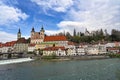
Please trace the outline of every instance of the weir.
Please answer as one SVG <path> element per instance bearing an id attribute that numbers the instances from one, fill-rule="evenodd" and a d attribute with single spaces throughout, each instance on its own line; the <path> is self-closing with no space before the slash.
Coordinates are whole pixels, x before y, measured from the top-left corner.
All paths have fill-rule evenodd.
<path id="1" fill-rule="evenodd" d="M 0 53 L 0 59 L 7 59 L 18 58 L 22 58 L 26 56 L 22 56 L 25 54 L 21 52 L 15 53 L 16 52 L 12 53 Z"/>

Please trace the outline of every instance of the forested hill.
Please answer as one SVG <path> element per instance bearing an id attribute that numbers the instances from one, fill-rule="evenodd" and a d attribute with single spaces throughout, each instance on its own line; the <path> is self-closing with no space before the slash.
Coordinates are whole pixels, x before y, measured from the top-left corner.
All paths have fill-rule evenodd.
<path id="1" fill-rule="evenodd" d="M 73 31 L 73 35 L 68 32 L 63 32 L 62 34 L 62 32 L 55 35 L 65 35 L 69 41 L 72 41 L 78 43 L 85 42 L 89 43 L 100 42 L 106 41 L 110 42 L 115 41 L 120 41 L 120 31 L 115 29 L 112 29 L 110 34 L 109 32 L 108 34 L 107 30 L 105 30 L 103 31 L 102 29 L 92 32 L 87 31 L 83 33 L 81 32 L 76 32 L 75 28 Z"/>

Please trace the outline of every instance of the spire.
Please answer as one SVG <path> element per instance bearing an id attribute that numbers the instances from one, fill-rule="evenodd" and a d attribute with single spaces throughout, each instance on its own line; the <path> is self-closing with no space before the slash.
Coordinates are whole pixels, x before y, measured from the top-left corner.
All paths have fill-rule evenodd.
<path id="1" fill-rule="evenodd" d="M 21 37 L 21 33 L 20 28 L 19 28 L 17 36 L 17 39 L 20 39 Z"/>
<path id="2" fill-rule="evenodd" d="M 89 33 L 89 31 L 87 29 L 87 27 L 85 32 Z"/>
<path id="3" fill-rule="evenodd" d="M 40 31 L 44 31 L 43 24 Z"/>
<path id="4" fill-rule="evenodd" d="M 34 27 L 33 27 L 31 32 L 35 32 Z"/>
<path id="5" fill-rule="evenodd" d="M 86 27 L 86 31 L 87 33 L 87 29 Z"/>
<path id="6" fill-rule="evenodd" d="M 18 33 L 22 33 L 21 32 L 19 27 Z"/>

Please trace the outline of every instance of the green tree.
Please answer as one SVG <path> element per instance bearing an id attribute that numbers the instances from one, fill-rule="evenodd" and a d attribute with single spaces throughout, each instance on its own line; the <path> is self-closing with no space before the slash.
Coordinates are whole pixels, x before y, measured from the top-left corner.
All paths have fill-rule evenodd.
<path id="1" fill-rule="evenodd" d="M 28 38 L 27 41 L 27 43 L 30 43 L 31 39 L 32 38 Z"/>
<path id="2" fill-rule="evenodd" d="M 71 41 L 72 37 L 70 33 L 68 32 L 66 32 L 66 36 L 69 41 Z"/>
<path id="3" fill-rule="evenodd" d="M 76 36 L 76 30 L 74 28 L 73 36 Z"/>
<path id="4" fill-rule="evenodd" d="M 111 37 L 112 41 L 120 41 L 120 31 L 113 29 L 112 28 Z"/>

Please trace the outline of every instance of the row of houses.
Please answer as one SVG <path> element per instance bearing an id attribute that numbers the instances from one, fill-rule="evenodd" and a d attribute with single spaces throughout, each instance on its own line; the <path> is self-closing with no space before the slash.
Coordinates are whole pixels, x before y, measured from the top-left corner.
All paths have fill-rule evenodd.
<path id="1" fill-rule="evenodd" d="M 18 52 L 38 52 L 36 51 L 40 50 L 44 51 L 42 52 L 45 57 L 45 55 L 47 56 L 55 54 L 58 56 L 72 56 L 87 55 L 96 55 L 100 54 L 113 53 L 120 53 L 119 43 L 120 45 L 120 43 L 117 42 L 113 43 L 99 44 L 101 43 L 97 44 L 86 44 L 80 43 L 82 44 L 76 44 L 72 42 L 66 41 L 65 45 L 59 44 L 56 40 L 55 42 L 53 41 L 43 42 L 39 44 L 33 44 L 27 43 L 26 39 L 25 38 L 21 38 L 16 41 L 7 42 L 3 44 L 4 43 L 0 43 L 0 53 L 5 53 L 14 52 L 18 53 L 16 52 L 20 53 Z M 63 39 L 61 38 L 60 38 L 61 40 Z"/>
<path id="2" fill-rule="evenodd" d="M 21 38 L 16 41 L 13 41 L 4 43 L 0 43 L 0 53 L 14 53 L 12 52 L 16 53 L 19 52 L 17 53 L 22 52 L 28 52 L 28 44 L 25 38 Z"/>
<path id="3" fill-rule="evenodd" d="M 26 39 L 22 37 L 21 38 L 21 33 L 20 28 L 17 35 L 17 40 L 15 41 L 8 42 L 4 43 L 0 43 L 0 53 L 23 53 L 34 52 L 38 53 L 38 50 L 41 50 L 43 54 L 44 55 L 48 56 L 54 54 L 56 54 L 58 56 L 69 56 L 86 55 L 95 55 L 109 53 L 118 53 L 120 52 L 119 48 L 120 46 L 120 42 L 106 43 L 102 44 L 104 43 L 90 44 L 84 43 L 76 44 L 72 42 L 68 41 L 66 37 L 62 35 L 63 36 L 45 36 L 44 32 L 45 32 L 44 28 L 42 27 L 40 31 L 41 32 L 35 32 L 34 28 L 32 28 L 31 33 L 31 37 L 30 37 L 31 39 L 29 44 Z"/>

